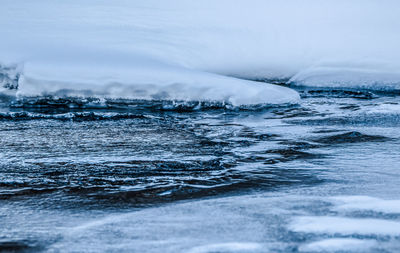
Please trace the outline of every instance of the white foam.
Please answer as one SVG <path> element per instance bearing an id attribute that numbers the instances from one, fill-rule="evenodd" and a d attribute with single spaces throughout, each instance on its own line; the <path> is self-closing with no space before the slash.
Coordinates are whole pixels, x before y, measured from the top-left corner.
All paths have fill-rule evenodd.
<path id="1" fill-rule="evenodd" d="M 377 246 L 377 242 L 374 240 L 365 240 L 350 238 L 332 238 L 328 239 L 322 240 L 300 246 L 299 249 L 300 252 L 335 252 L 339 251 L 352 252 L 365 252 Z"/>
<path id="2" fill-rule="evenodd" d="M 3 66 L 0 62 L 0 91 L 1 93 L 6 92 L 6 91 L 12 89 L 10 90 L 16 89 L 18 88 L 18 84 L 22 67 L 23 66 L 17 65 Z"/>
<path id="3" fill-rule="evenodd" d="M 335 234 L 350 235 L 356 234 L 359 235 L 377 235 L 400 236 L 400 222 L 388 220 L 378 219 L 366 219 L 350 218 L 327 216 L 305 216 L 296 218 L 289 226 L 290 229 L 296 232 L 315 233 Z"/>
<path id="4" fill-rule="evenodd" d="M 338 197 L 333 197 L 332 200 L 336 204 L 335 208 L 336 210 L 347 211 L 361 210 L 362 211 L 370 211 L 386 213 L 400 213 L 400 200 L 387 200 L 366 196 L 340 196 Z"/>

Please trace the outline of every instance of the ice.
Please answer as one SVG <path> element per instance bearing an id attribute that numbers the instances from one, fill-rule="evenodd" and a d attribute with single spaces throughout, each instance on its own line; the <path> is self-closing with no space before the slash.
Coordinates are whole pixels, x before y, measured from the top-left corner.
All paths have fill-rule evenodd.
<path id="1" fill-rule="evenodd" d="M 225 199 L 203 200 L 185 203 L 177 203 L 151 208 L 139 209 L 137 211 L 107 215 L 103 217 L 84 221 L 78 225 L 67 228 L 58 242 L 49 248 L 49 252 L 60 251 L 72 252 L 81 250 L 81 246 L 78 242 L 85 242 L 85 248 L 87 252 L 109 251 L 134 252 L 190 252 L 194 253 L 217 252 L 270 252 L 268 245 L 264 245 L 262 233 L 265 229 L 264 224 L 231 206 L 231 202 Z M 255 204 L 257 200 L 253 200 L 246 198 L 234 198 L 237 200 Z"/>
<path id="2" fill-rule="evenodd" d="M 1 35 L 0 46 L 0 61 L 3 65 L 24 64 L 23 77 L 20 82 L 19 95 L 25 96 L 49 94 L 62 95 L 122 97 L 145 99 L 191 100 L 216 100 L 236 104 L 281 103 L 297 101 L 298 95 L 294 92 L 280 87 L 236 79 L 280 79 L 290 78 L 293 83 L 306 85 L 373 86 L 377 85 L 390 89 L 398 88 L 400 77 L 398 69 L 400 56 L 398 46 L 400 41 L 398 12 L 400 7 L 397 1 L 336 1 L 330 0 L 322 2 L 316 0 L 298 1 L 290 0 L 283 2 L 255 0 L 248 1 L 208 0 L 198 2 L 178 0 L 162 1 L 134 1 L 118 0 L 111 2 L 103 0 L 63 1 L 40 0 L 35 2 L 19 0 L 2 0 L 0 22 Z"/>
<path id="3" fill-rule="evenodd" d="M 338 217 L 330 216 L 301 216 L 303 217 L 298 217 L 289 225 L 290 229 L 296 232 L 315 233 L 335 234 L 350 235 L 354 234 L 363 235 L 400 236 L 400 222 L 388 220 L 368 218 L 363 219 L 357 218 Z"/>
<path id="4" fill-rule="evenodd" d="M 366 196 L 341 196 L 339 197 L 333 197 L 333 201 L 336 205 L 335 209 L 342 211 L 370 211 L 386 213 L 399 214 L 400 212 L 400 200 L 387 200 Z"/>
<path id="5" fill-rule="evenodd" d="M 300 252 L 337 252 L 337 251 L 341 252 L 345 251 L 346 252 L 365 252 L 377 245 L 376 241 L 372 240 L 364 240 L 352 238 L 332 238 L 314 242 L 300 246 L 299 249 Z"/>
<path id="6" fill-rule="evenodd" d="M 260 104 L 296 103 L 299 97 L 296 91 L 283 87 L 250 81 L 204 72 L 157 64 L 138 63 L 117 68 L 101 66 L 94 68 L 90 66 L 81 66 L 77 69 L 67 66 L 63 68 L 54 69 L 50 66 L 39 67 L 35 66 L 32 70 L 27 66 L 27 73 L 36 73 L 29 76 L 24 76 L 19 93 L 20 96 L 35 96 L 46 94 L 61 96 L 83 96 L 132 99 L 162 100 L 197 101 L 222 101 L 233 105 Z M 69 77 L 81 77 L 74 80 Z"/>
<path id="7" fill-rule="evenodd" d="M 232 242 L 234 243 L 230 243 L 212 244 L 195 247 L 189 250 L 189 253 L 202 253 L 221 252 L 258 252 L 262 249 L 262 245 L 257 243 L 252 243 L 244 242 L 246 243 Z"/>
<path id="8" fill-rule="evenodd" d="M 336 87 L 357 88 L 382 91 L 400 90 L 400 72 L 397 63 L 377 62 L 370 62 L 366 60 L 360 63 L 354 62 L 332 62 L 318 63 L 299 72 L 290 79 L 289 82 L 296 85 L 318 87 Z"/>

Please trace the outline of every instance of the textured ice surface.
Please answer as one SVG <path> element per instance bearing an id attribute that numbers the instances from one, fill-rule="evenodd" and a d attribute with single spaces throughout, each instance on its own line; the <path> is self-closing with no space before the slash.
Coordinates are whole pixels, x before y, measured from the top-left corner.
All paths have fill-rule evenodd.
<path id="1" fill-rule="evenodd" d="M 385 213 L 400 214 L 400 200 L 387 200 L 365 196 L 341 196 L 333 198 L 333 201 L 337 204 L 336 209 L 340 211 L 369 211 Z"/>
<path id="2" fill-rule="evenodd" d="M 335 234 L 350 235 L 354 234 L 359 235 L 377 235 L 400 236 L 400 222 L 380 219 L 362 219 L 338 217 L 324 216 L 318 216 L 312 217 L 306 216 L 296 218 L 290 226 L 293 231 L 311 233 L 318 233 Z"/>
<path id="3" fill-rule="evenodd" d="M 331 239 L 327 239 L 310 243 L 299 247 L 299 252 L 357 252 L 367 252 L 377 244 L 374 240 L 364 240 L 349 238 L 333 238 Z"/>
<path id="4" fill-rule="evenodd" d="M 391 91 L 400 89 L 400 74 L 398 62 L 386 63 L 388 62 L 372 62 L 366 59 L 359 63 L 355 62 L 330 62 L 320 63 L 300 71 L 289 80 L 289 83 L 297 85 L 317 87 L 334 87 L 357 88 L 381 91 Z"/>

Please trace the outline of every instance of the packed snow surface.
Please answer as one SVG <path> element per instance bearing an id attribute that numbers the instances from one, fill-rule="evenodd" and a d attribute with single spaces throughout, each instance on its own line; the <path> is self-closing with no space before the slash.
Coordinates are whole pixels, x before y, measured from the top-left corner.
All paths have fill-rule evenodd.
<path id="1" fill-rule="evenodd" d="M 290 79 L 291 83 L 300 85 L 361 87 L 365 88 L 396 89 L 400 88 L 400 52 L 398 48 L 400 41 L 398 14 L 400 10 L 399 1 L 358 0 L 296 1 L 235 0 L 220 0 L 188 1 L 180 0 L 158 1 L 96 0 L 72 1 L 44 0 L 35 1 L 15 0 L 2 0 L 0 20 L 0 66 L 13 66 L 22 72 L 18 82 L 18 95 L 34 96 L 43 94 L 118 97 L 140 99 L 225 101 L 235 105 L 247 104 L 295 102 L 299 94 L 289 89 L 264 83 L 260 84 L 243 79 Z M 10 78 L 0 77 L 0 82 L 4 82 Z"/>

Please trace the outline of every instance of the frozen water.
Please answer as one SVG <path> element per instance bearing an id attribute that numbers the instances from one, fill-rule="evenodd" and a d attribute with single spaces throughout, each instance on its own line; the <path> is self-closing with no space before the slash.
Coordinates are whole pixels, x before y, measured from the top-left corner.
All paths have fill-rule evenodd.
<path id="1" fill-rule="evenodd" d="M 399 43 L 399 2 L 392 0 L 263 1 L 259 0 L 150 1 L 106 0 L 37 1 L 1 0 L 0 24 L 0 251 L 65 252 L 400 252 L 399 172 L 400 156 Z"/>
<path id="2" fill-rule="evenodd" d="M 294 102 L 298 99 L 294 91 L 266 84 L 262 85 L 236 78 L 271 80 L 284 80 L 290 78 L 290 83 L 298 85 L 359 87 L 386 90 L 398 89 L 400 77 L 399 70 L 399 50 L 400 36 L 397 30 L 400 24 L 398 17 L 399 5 L 397 1 L 358 0 L 350 1 L 325 1 L 309 0 L 301 2 L 290 0 L 283 2 L 254 0 L 248 1 L 213 1 L 189 2 L 180 0 L 160 1 L 152 0 L 147 2 L 118 0 L 112 2 L 87 0 L 65 2 L 45 0 L 30 2 L 19 0 L 3 0 L 0 21 L 2 36 L 0 43 L 0 62 L 5 66 L 16 64 L 24 66 L 18 94 L 27 96 L 43 94 L 122 97 L 127 98 L 176 100 L 214 100 L 230 102 L 235 105 L 265 103 L 272 104 Z"/>
<path id="3" fill-rule="evenodd" d="M 228 110 L 223 107 L 189 111 L 163 111 L 156 109 L 152 103 L 130 104 L 121 107 L 83 108 L 65 108 L 52 99 L 53 107 L 5 108 L 0 121 L 0 171 L 0 225 L 1 249 L 12 247 L 46 252 L 107 251 L 132 252 L 320 252 L 396 252 L 400 249 L 399 238 L 399 169 L 399 122 L 397 107 L 400 103 L 397 96 L 358 99 L 351 93 L 343 96 L 304 96 L 299 105 L 264 108 L 257 110 Z"/>
<path id="4" fill-rule="evenodd" d="M 350 235 L 354 234 L 359 235 L 378 235 L 400 236 L 400 222 L 374 219 L 360 219 L 324 216 L 320 217 L 310 217 L 309 216 L 296 218 L 295 221 L 289 226 L 293 231 L 311 233 L 318 233 L 337 234 Z"/>
<path id="5" fill-rule="evenodd" d="M 336 209 L 343 211 L 355 211 L 359 210 L 364 211 L 370 211 L 386 213 L 400 214 L 400 200 L 386 200 L 378 198 L 368 197 L 370 196 L 343 196 L 339 197 L 332 198 L 337 205 Z"/>
<path id="6" fill-rule="evenodd" d="M 376 246 L 376 241 L 372 240 L 363 240 L 351 238 L 333 238 L 331 239 L 327 239 L 310 243 L 299 248 L 299 252 L 342 252 L 340 251 L 349 252 L 368 252 Z"/>

